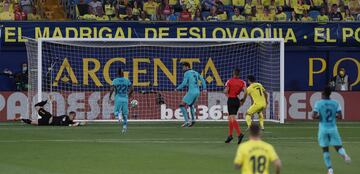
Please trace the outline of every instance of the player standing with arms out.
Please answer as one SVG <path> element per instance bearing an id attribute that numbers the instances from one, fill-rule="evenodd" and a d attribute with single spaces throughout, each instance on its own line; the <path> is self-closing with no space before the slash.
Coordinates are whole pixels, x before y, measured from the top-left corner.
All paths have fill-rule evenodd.
<path id="1" fill-rule="evenodd" d="M 322 99 L 316 102 L 314 107 L 313 116 L 314 119 L 319 119 L 318 140 L 319 145 L 323 150 L 323 158 L 326 166 L 328 170 L 328 174 L 334 174 L 331 162 L 329 150 L 329 146 L 334 146 L 336 150 L 347 163 L 350 163 L 351 161 L 350 157 L 346 153 L 345 149 L 342 146 L 342 142 L 336 124 L 336 119 L 341 119 L 342 117 L 341 107 L 337 101 L 330 99 L 331 91 L 330 87 L 326 87 L 322 94 Z"/>
<path id="2" fill-rule="evenodd" d="M 270 161 L 275 165 L 276 174 L 280 174 L 281 162 L 279 158 L 272 145 L 269 144 L 261 140 L 260 127 L 256 124 L 252 124 L 249 129 L 250 131 L 250 136 L 248 141 L 241 144 L 238 148 L 236 156 L 234 162 L 236 169 L 241 169 L 243 174 L 269 174 L 269 169 Z"/>
<path id="3" fill-rule="evenodd" d="M 175 90 L 175 91 L 183 89 L 186 85 L 188 88 L 188 90 L 185 96 L 184 96 L 180 105 L 180 108 L 183 115 L 185 121 L 182 127 L 190 127 L 194 125 L 195 123 L 195 111 L 194 104 L 197 100 L 200 95 L 200 91 L 198 82 L 201 80 L 202 86 L 202 90 L 206 92 L 206 83 L 204 79 L 199 73 L 195 71 L 190 68 L 190 64 L 187 62 L 182 63 L 182 68 L 184 72 L 184 77 L 182 82 Z M 188 116 L 187 111 L 185 107 L 186 105 L 190 107 L 191 117 L 191 122 L 188 121 Z"/>
<path id="4" fill-rule="evenodd" d="M 123 126 L 122 133 L 126 133 L 127 129 L 128 109 L 128 98 L 133 94 L 134 90 L 130 80 L 124 77 L 124 73 L 122 69 L 119 69 L 118 72 L 119 77 L 113 80 L 112 82 L 111 91 L 109 96 L 109 100 L 111 100 L 111 98 L 114 91 L 115 93 L 114 114 L 119 120 L 120 123 L 121 121 L 121 117 L 122 115 L 123 122 Z"/>
<path id="5" fill-rule="evenodd" d="M 256 78 L 252 75 L 248 75 L 247 80 L 249 85 L 245 92 L 243 99 L 241 101 L 241 105 L 246 101 L 247 95 L 250 95 L 252 99 L 252 104 L 246 113 L 246 121 L 248 128 L 250 127 L 252 120 L 253 114 L 257 113 L 259 117 L 259 121 L 261 129 L 264 130 L 264 116 L 262 112 L 266 109 L 267 105 L 268 95 L 265 89 L 260 83 L 256 82 Z"/>
<path id="6" fill-rule="evenodd" d="M 240 144 L 244 136 L 241 132 L 238 123 L 236 119 L 239 107 L 240 107 L 240 101 L 238 97 L 238 96 L 242 90 L 243 91 L 246 86 L 245 82 L 239 78 L 240 74 L 240 70 L 236 68 L 233 72 L 233 77 L 226 82 L 225 87 L 224 93 L 228 98 L 227 103 L 229 116 L 228 121 L 229 130 L 229 134 L 226 140 L 225 139 L 225 143 L 229 143 L 231 142 L 233 138 L 232 134 L 233 132 L 234 127 L 235 128 L 237 133 L 238 139 L 238 144 Z"/>

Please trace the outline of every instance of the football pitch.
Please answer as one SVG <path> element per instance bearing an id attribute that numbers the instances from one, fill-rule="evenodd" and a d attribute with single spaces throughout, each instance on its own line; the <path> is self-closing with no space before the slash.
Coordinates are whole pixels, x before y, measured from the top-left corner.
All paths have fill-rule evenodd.
<path id="1" fill-rule="evenodd" d="M 241 173 L 233 168 L 233 160 L 237 147 L 236 140 L 229 144 L 224 143 L 227 133 L 227 123 L 197 123 L 193 128 L 180 128 L 178 123 L 129 123 L 128 134 L 122 135 L 119 125 L 114 123 L 95 123 L 80 127 L 40 127 L 25 125 L 21 123 L 0 123 L 0 173 L 5 174 L 142 174 L 210 174 Z M 318 146 L 316 138 L 318 125 L 314 122 L 290 122 L 283 125 L 271 123 L 267 123 L 263 138 L 268 142 L 274 145 L 283 163 L 282 174 L 325 174 L 326 170 L 323 162 L 321 150 Z M 343 140 L 345 149 L 352 158 L 352 164 L 347 165 L 331 147 L 331 155 L 335 174 L 354 174 L 360 172 L 360 122 L 341 122 L 337 124 Z M 245 128 L 245 124 L 241 123 L 241 128 Z"/>

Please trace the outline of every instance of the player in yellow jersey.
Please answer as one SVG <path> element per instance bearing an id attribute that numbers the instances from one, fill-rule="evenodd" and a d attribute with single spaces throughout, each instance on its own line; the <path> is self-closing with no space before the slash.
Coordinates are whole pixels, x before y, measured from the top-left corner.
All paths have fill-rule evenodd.
<path id="1" fill-rule="evenodd" d="M 252 120 L 252 116 L 257 113 L 259 117 L 259 119 L 260 125 L 262 130 L 264 130 L 264 118 L 263 111 L 266 109 L 268 96 L 264 87 L 259 83 L 257 83 L 255 78 L 252 74 L 247 77 L 248 85 L 249 85 L 245 92 L 243 99 L 241 100 L 241 104 L 242 104 L 246 101 L 247 95 L 251 95 L 250 96 L 252 100 L 252 104 L 246 113 L 246 122 L 249 128 L 251 124 Z"/>
<path id="2" fill-rule="evenodd" d="M 269 174 L 269 167 L 271 162 L 275 165 L 275 173 L 280 174 L 281 162 L 279 158 L 272 145 L 269 144 L 261 140 L 260 133 L 260 127 L 256 124 L 252 124 L 249 129 L 250 131 L 250 136 L 248 141 L 241 144 L 238 148 L 236 156 L 234 162 L 236 169 L 241 169 L 241 174 Z"/>

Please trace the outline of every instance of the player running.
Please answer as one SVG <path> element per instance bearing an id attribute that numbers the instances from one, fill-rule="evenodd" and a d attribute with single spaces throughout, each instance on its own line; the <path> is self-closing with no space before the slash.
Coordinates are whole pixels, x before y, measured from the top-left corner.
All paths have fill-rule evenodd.
<path id="1" fill-rule="evenodd" d="M 233 138 L 232 134 L 233 132 L 234 127 L 235 128 L 237 133 L 238 139 L 238 144 L 240 144 L 244 136 L 241 132 L 238 123 L 236 119 L 239 107 L 240 107 L 240 101 L 238 97 L 241 91 L 243 91 L 246 86 L 245 82 L 239 78 L 240 74 L 240 70 L 236 68 L 233 72 L 233 77 L 226 82 L 225 87 L 224 93 L 228 98 L 227 103 L 229 116 L 228 120 L 229 134 L 226 140 L 225 139 L 225 143 L 229 143 L 231 142 Z"/>
<path id="2" fill-rule="evenodd" d="M 127 131 L 128 109 L 128 99 L 130 95 L 130 98 L 134 91 L 132 84 L 129 79 L 128 79 L 124 77 L 124 73 L 122 69 L 119 69 L 118 72 L 119 77 L 113 80 L 112 82 L 111 91 L 109 96 L 109 100 L 111 100 L 111 95 L 112 97 L 113 92 L 115 92 L 114 114 L 119 120 L 120 123 L 122 119 L 123 121 L 123 126 L 122 133 L 126 133 Z"/>
<path id="3" fill-rule="evenodd" d="M 260 133 L 260 127 L 256 123 L 251 125 L 249 129 L 250 131 L 250 136 L 248 141 L 241 144 L 238 148 L 236 156 L 234 162 L 236 169 L 241 169 L 243 174 L 269 174 L 269 168 L 270 162 L 274 163 L 276 174 L 280 174 L 281 165 L 281 161 L 278 156 L 273 147 L 273 146 L 261 140 Z"/>
<path id="4" fill-rule="evenodd" d="M 330 99 L 331 91 L 330 87 L 326 87 L 322 94 L 322 99 L 316 102 L 314 107 L 313 116 L 314 119 L 319 119 L 318 142 L 323 151 L 323 158 L 326 166 L 328 170 L 328 174 L 334 174 L 331 162 L 329 150 L 329 146 L 334 146 L 336 150 L 347 163 L 350 163 L 351 161 L 350 157 L 346 153 L 345 149 L 342 146 L 342 142 L 336 124 L 336 119 L 341 119 L 342 117 L 341 107 L 337 101 Z"/>
<path id="5" fill-rule="evenodd" d="M 246 121 L 248 128 L 250 127 L 252 120 L 253 114 L 257 113 L 259 117 L 259 121 L 261 129 L 264 130 L 264 118 L 263 111 L 266 109 L 267 105 L 268 95 L 266 92 L 265 88 L 259 83 L 258 83 L 253 75 L 248 75 L 247 80 L 249 85 L 245 92 L 243 99 L 241 101 L 241 105 L 246 102 L 247 95 L 250 95 L 252 99 L 252 104 L 246 113 Z"/>
<path id="6" fill-rule="evenodd" d="M 199 73 L 195 71 L 190 68 L 190 64 L 187 62 L 182 63 L 182 68 L 184 72 L 184 78 L 182 82 L 175 90 L 175 91 L 183 89 L 186 85 L 188 88 L 188 90 L 185 96 L 184 96 L 180 105 L 180 108 L 183 115 L 185 121 L 182 127 L 190 127 L 194 125 L 195 123 L 195 113 L 194 104 L 200 95 L 200 91 L 198 83 L 199 80 L 201 80 L 202 86 L 203 91 L 206 91 L 206 83 L 204 79 Z M 185 107 L 187 104 L 190 108 L 191 116 L 191 122 L 188 121 L 188 116 L 187 111 Z"/>

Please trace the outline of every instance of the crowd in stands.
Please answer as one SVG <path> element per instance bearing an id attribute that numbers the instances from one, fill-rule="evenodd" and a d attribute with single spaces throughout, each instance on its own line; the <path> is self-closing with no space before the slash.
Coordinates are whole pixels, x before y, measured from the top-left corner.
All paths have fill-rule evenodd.
<path id="1" fill-rule="evenodd" d="M 360 0 L 91 0 L 91 2 L 83 3 L 81 7 L 86 8 L 85 13 L 82 9 L 83 14 L 79 14 L 79 19 L 86 20 L 97 20 L 147 21 L 307 21 L 316 21 L 320 22 L 335 21 L 353 21 L 360 20 Z"/>
<path id="2" fill-rule="evenodd" d="M 43 18 L 36 12 L 38 11 L 34 4 L 33 0 L 0 0 L 0 20 L 14 20 L 18 21 L 31 20 L 40 20 Z"/>
<path id="3" fill-rule="evenodd" d="M 113 21 L 316 21 L 320 22 L 335 21 L 360 21 L 360 0 L 78 0 L 76 7 L 77 19 L 84 20 Z M 41 20 L 45 16 L 35 7 L 33 0 L 0 0 L 0 20 Z"/>

